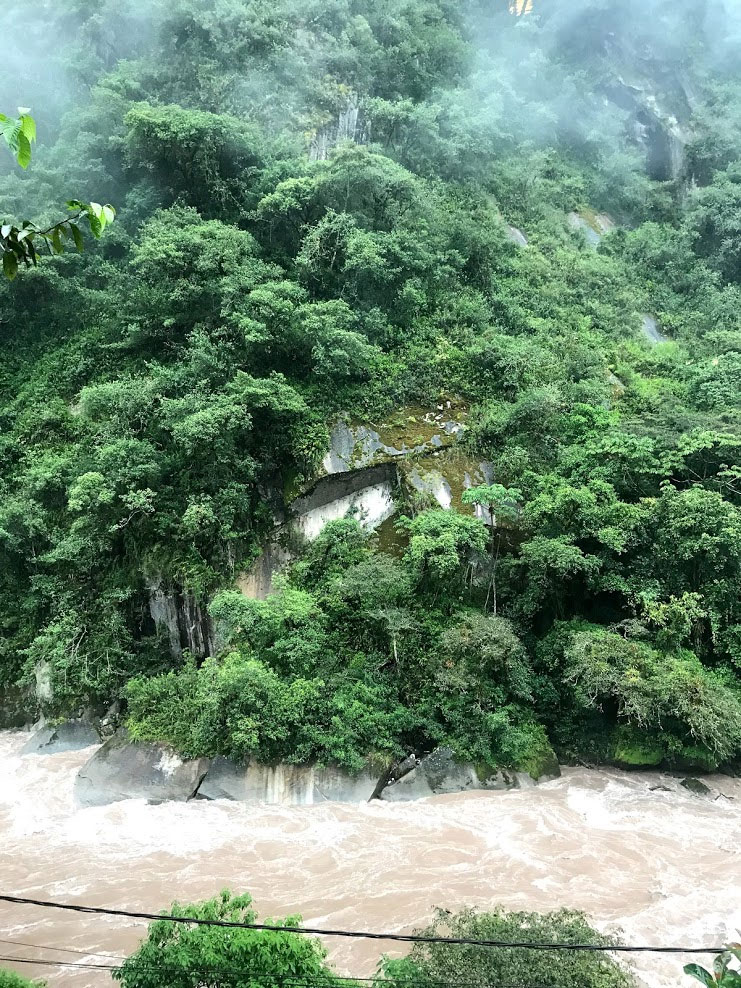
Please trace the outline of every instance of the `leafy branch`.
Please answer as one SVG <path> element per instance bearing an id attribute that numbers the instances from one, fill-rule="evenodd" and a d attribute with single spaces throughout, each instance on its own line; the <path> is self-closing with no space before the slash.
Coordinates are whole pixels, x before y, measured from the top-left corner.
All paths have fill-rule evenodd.
<path id="1" fill-rule="evenodd" d="M 90 231 L 95 238 L 99 239 L 105 229 L 115 219 L 115 208 L 109 204 L 85 203 L 78 200 L 70 200 L 66 205 L 74 214 L 42 229 L 30 221 L 23 221 L 20 227 L 9 223 L 0 226 L 0 247 L 4 275 L 11 280 L 16 277 L 20 264 L 36 266 L 39 258 L 38 245 L 45 244 L 51 255 L 65 253 L 67 241 L 71 241 L 79 253 L 84 250 L 84 238 L 78 223 L 82 219 L 87 221 Z"/>
<path id="2" fill-rule="evenodd" d="M 707 988 L 741 988 L 741 970 L 731 967 L 732 960 L 741 961 L 741 944 L 732 944 L 722 953 L 715 958 L 712 973 L 698 964 L 689 964 L 684 967 L 684 972 L 697 980 Z"/>
<path id="3" fill-rule="evenodd" d="M 80 253 L 84 248 L 84 239 L 78 221 L 85 220 L 93 236 L 99 240 L 105 228 L 115 220 L 115 209 L 111 204 L 88 203 L 75 199 L 67 201 L 67 208 L 74 213 L 45 228 L 27 220 L 21 222 L 20 226 L 9 223 L 0 224 L 0 251 L 4 276 L 10 280 L 15 278 L 21 265 L 34 266 L 38 263 L 39 255 L 38 246 L 45 245 L 51 255 L 64 253 L 69 240 Z M 0 113 L 0 132 L 20 167 L 26 170 L 31 160 L 31 145 L 36 139 L 36 123 L 27 108 L 18 107 L 19 116 L 15 118 Z"/>
<path id="4" fill-rule="evenodd" d="M 19 106 L 18 111 L 19 116 L 15 118 L 0 113 L 0 132 L 20 167 L 25 170 L 31 162 L 31 145 L 36 141 L 36 124 L 34 119 L 30 114 L 30 109 Z"/>

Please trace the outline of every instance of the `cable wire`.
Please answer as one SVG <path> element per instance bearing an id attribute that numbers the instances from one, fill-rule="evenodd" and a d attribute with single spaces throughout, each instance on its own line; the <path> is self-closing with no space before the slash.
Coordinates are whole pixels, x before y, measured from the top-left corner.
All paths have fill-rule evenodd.
<path id="1" fill-rule="evenodd" d="M 565 950 L 592 952 L 629 952 L 715 954 L 723 952 L 724 946 L 676 946 L 531 942 L 525 941 L 498 941 L 459 937 L 438 937 L 415 934 L 383 933 L 367 931 L 355 931 L 305 927 L 293 927 L 270 924 L 251 923 L 132 911 L 107 907 L 98 907 L 0 894 L 0 901 L 82 913 L 112 916 L 139 920 L 168 922 L 194 925 L 311 935 L 417 943 L 434 943 L 493 948 L 510 948 L 548 951 Z"/>
<path id="2" fill-rule="evenodd" d="M 113 960 L 122 960 L 126 959 L 116 955 L 112 955 L 104 951 L 84 950 L 54 946 L 45 944 L 40 944 L 16 940 L 0 938 L 0 944 L 16 946 L 23 946 L 41 950 L 50 950 L 60 952 L 76 954 L 84 956 L 89 956 L 93 955 L 106 957 Z"/>

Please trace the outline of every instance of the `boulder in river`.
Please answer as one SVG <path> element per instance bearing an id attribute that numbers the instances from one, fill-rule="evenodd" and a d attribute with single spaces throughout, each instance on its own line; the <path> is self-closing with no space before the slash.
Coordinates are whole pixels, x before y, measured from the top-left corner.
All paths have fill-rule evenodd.
<path id="1" fill-rule="evenodd" d="M 184 760 L 169 746 L 163 743 L 132 741 L 126 728 L 121 728 L 81 768 L 75 782 L 75 798 L 79 805 L 86 806 L 104 805 L 131 798 L 142 798 L 155 803 L 171 800 L 186 801 L 196 793 L 211 763 L 207 758 Z"/>
<path id="2" fill-rule="evenodd" d="M 69 720 L 54 726 L 46 726 L 35 732 L 25 744 L 21 750 L 21 755 L 32 754 L 53 754 L 70 751 L 80 750 L 90 746 L 100 744 L 100 736 L 91 723 L 81 720 Z"/>
<path id="3" fill-rule="evenodd" d="M 438 748 L 421 759 L 418 765 L 398 780 L 385 787 L 380 795 L 382 799 L 390 801 L 405 801 L 437 795 L 476 790 L 492 791 L 532 787 L 537 781 L 528 772 L 489 767 L 459 760 L 450 748 Z M 558 777 L 560 770 L 554 756 L 538 777 L 538 781 Z"/>
<path id="4" fill-rule="evenodd" d="M 283 763 L 273 766 L 252 762 L 239 763 L 219 756 L 211 764 L 198 790 L 197 798 L 235 800 L 240 802 L 288 805 L 310 805 L 323 802 L 355 803 L 368 801 L 374 792 L 378 781 L 378 773 L 367 769 L 355 776 L 339 768 L 308 765 L 294 765 Z"/>
<path id="5" fill-rule="evenodd" d="M 706 784 L 695 778 L 689 777 L 681 780 L 680 785 L 691 793 L 702 796 L 707 796 L 711 795 L 712 791 Z"/>

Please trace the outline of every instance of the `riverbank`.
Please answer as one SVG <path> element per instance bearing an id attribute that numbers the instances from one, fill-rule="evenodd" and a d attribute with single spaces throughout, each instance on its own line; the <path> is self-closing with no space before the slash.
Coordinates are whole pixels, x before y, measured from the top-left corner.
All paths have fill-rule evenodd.
<path id="1" fill-rule="evenodd" d="M 5 890 L 33 896 L 157 911 L 173 901 L 206 898 L 223 887 L 250 891 L 262 916 L 299 912 L 308 924 L 404 931 L 426 922 L 434 906 L 504 906 L 545 911 L 564 905 L 585 910 L 601 930 L 623 930 L 626 939 L 644 942 L 721 942 L 737 935 L 741 924 L 741 780 L 715 776 L 704 780 L 724 798 L 700 797 L 679 787 L 677 778 L 654 773 L 565 769 L 563 777 L 528 790 L 441 796 L 412 803 L 328 804 L 304 807 L 257 807 L 217 800 L 151 805 L 130 799 L 108 806 L 77 809 L 73 800 L 74 777 L 95 748 L 46 756 L 18 754 L 29 734 L 0 732 L 0 870 Z M 92 950 L 117 958 L 134 950 L 144 926 L 28 908 L 0 906 L 0 937 L 82 951 L 82 955 L 48 952 L 46 956 L 72 963 L 110 963 Z M 375 944 L 329 941 L 331 957 L 343 974 L 372 975 L 379 952 Z M 74 988 L 110 984 L 108 973 L 84 968 L 23 968 L 24 973 L 47 978 L 51 984 Z M 635 958 L 637 972 L 651 986 L 675 985 L 684 958 L 646 956 Z M 8 954 L 39 955 L 36 950 L 6 946 Z"/>

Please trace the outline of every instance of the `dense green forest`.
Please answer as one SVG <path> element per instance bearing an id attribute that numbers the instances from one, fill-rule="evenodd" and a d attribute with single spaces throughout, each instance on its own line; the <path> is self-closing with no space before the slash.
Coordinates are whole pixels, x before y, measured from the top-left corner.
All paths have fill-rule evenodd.
<path id="1" fill-rule="evenodd" d="M 522 17 L 498 0 L 48 0 L 33 5 L 12 1 L 0 10 L 0 34 L 11 41 L 0 86 L 0 110 L 30 107 L 39 125 L 33 164 L 23 173 L 8 154 L 0 162 L 0 219 L 52 221 L 69 198 L 114 203 L 117 222 L 85 252 L 46 258 L 0 287 L 0 681 L 35 690 L 47 717 L 102 711 L 118 699 L 136 737 L 170 740 L 183 752 L 360 765 L 446 744 L 466 759 L 538 772 L 552 758 L 705 768 L 738 765 L 741 749 L 741 15 L 733 0 L 539 0 Z M 493 483 L 470 490 L 457 510 L 409 498 L 389 540 L 370 533 L 353 517 L 335 521 L 302 547 L 268 600 L 250 600 L 236 589 L 289 499 L 317 479 L 337 415 L 372 424 L 408 406 L 433 407 L 444 398 L 466 405 L 466 426 L 455 448 L 491 465 Z M 154 587 L 185 599 L 214 634 L 201 654 L 173 654 L 151 614 Z M 575 211 L 592 231 L 607 212 L 616 226 L 600 240 L 568 224 Z M 648 313 L 661 328 L 652 339 L 643 334 Z"/>

